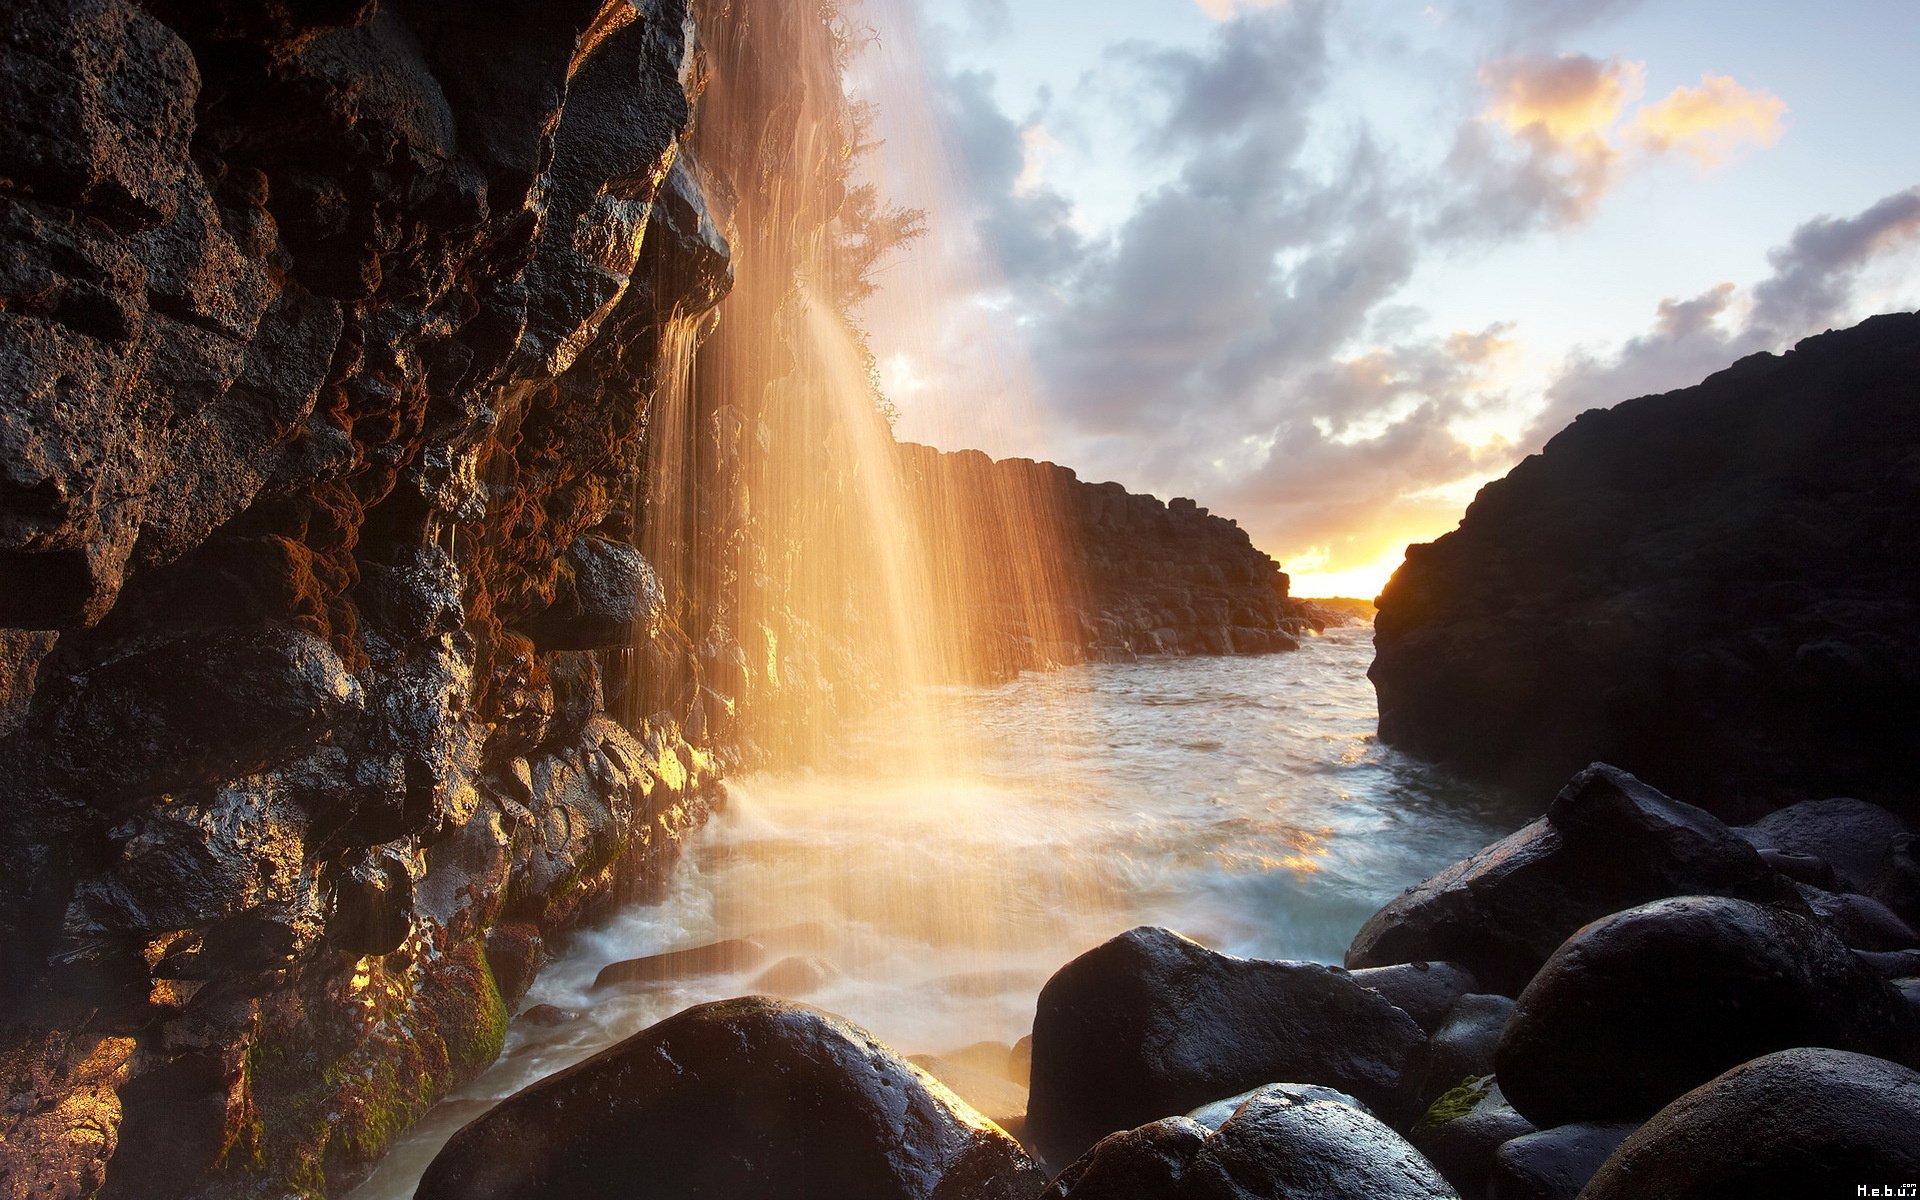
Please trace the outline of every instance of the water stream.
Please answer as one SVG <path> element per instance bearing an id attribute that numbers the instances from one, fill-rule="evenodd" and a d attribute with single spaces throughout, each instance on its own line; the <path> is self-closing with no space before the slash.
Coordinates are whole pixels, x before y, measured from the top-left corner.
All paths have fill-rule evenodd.
<path id="1" fill-rule="evenodd" d="M 912 752 L 908 725 L 886 710 L 848 731 L 829 767 L 734 780 L 727 809 L 704 830 L 661 901 L 628 908 L 603 927 L 583 934 L 538 980 L 524 1007 L 548 1004 L 579 1015 L 552 1028 L 516 1021 L 500 1062 L 404 1138 L 355 1200 L 404 1198 L 446 1137 L 497 1099 L 694 1003 L 753 992 L 783 993 L 849 1017 L 907 1053 L 941 1053 L 985 1040 L 1010 1043 L 1027 1032 L 1039 987 L 1066 960 L 1137 923 L 1164 924 L 1233 954 L 1337 962 L 1363 919 L 1401 889 L 1508 831 L 1522 820 L 1479 793 L 1377 743 L 1373 692 L 1363 673 L 1371 655 L 1371 629 L 1351 626 L 1309 641 L 1299 653 L 1257 658 L 1191 658 L 1080 666 L 984 688 L 943 688 L 931 701 L 943 724 L 967 732 L 973 760 L 947 778 L 929 777 Z M 623 959 L 746 936 L 762 942 L 766 956 L 743 969 L 666 980 L 629 991 L 592 989 L 600 968 Z"/>

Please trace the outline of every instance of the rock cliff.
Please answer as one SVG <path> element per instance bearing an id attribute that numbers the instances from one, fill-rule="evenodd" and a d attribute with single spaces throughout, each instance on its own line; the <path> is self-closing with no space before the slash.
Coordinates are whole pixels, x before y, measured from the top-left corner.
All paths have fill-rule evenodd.
<path id="1" fill-rule="evenodd" d="M 1755 355 L 1689 389 L 1588 412 L 1475 500 L 1455 532 L 1413 548 L 1379 600 L 1374 667 L 1383 740 L 1488 779 L 1536 790 L 1596 758 L 1619 764 L 1676 796 L 1743 819 L 1787 800 L 1844 794 L 1875 800 L 1914 816 L 1920 745 L 1912 734 L 1920 715 L 1920 452 L 1920 314 L 1894 314 L 1806 340 L 1785 355 Z"/>
<path id="2" fill-rule="evenodd" d="M 632 543 L 631 479 L 667 334 L 712 306 L 730 285 L 729 255 L 684 148 L 703 67 L 686 0 L 459 5 L 427 0 L 287 0 L 263 4 L 29 0 L 0 11 L 0 242 L 0 766 L 10 783 L 0 840 L 0 940 L 5 956 L 1 1195 L 138 1197 L 336 1192 L 427 1106 L 497 1054 L 507 1014 L 553 936 L 659 871 L 713 795 L 715 741 L 686 732 L 687 708 L 665 703 L 614 721 L 626 657 L 687 654 L 658 636 L 666 596 Z"/>
<path id="3" fill-rule="evenodd" d="M 984 622 L 975 636 L 992 643 L 993 651 L 980 657 L 1014 670 L 1062 662 L 1130 660 L 1141 655 L 1256 654 L 1296 649 L 1298 636 L 1340 618 L 1288 596 L 1288 578 L 1236 523 L 1180 497 L 1170 501 L 1128 492 L 1120 483 L 1087 483 L 1067 467 L 1024 459 L 993 460 L 979 451 L 943 452 L 911 443 L 901 444 L 909 486 L 927 513 L 927 524 L 961 541 L 1013 547 L 1030 534 L 1006 527 L 1002 509 L 966 504 L 965 498 L 1001 493 L 1021 498 L 1007 509 L 1036 508 L 1043 512 L 1050 566 L 1061 582 L 1050 594 L 1062 612 L 1036 615 L 1008 602 L 976 615 Z M 990 549 L 969 559 L 990 564 L 996 559 Z M 1012 590 L 988 586 L 978 593 L 1010 595 Z"/>

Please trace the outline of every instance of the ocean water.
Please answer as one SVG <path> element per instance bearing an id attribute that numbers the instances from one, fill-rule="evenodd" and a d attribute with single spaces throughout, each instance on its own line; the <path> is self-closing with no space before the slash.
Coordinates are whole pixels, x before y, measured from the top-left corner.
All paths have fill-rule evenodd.
<path id="1" fill-rule="evenodd" d="M 1370 627 L 1348 626 L 1307 641 L 1300 652 L 1259 658 L 1194 658 L 1093 665 L 939 695 L 938 719 L 965 751 L 932 769 L 901 739 L 908 722 L 884 710 L 849 733 L 842 759 L 807 772 L 733 780 L 726 809 L 700 833 L 664 896 L 582 934 L 539 978 L 523 1007 L 551 1004 L 578 1016 L 551 1029 L 515 1021 L 500 1062 L 406 1136 L 355 1196 L 360 1200 L 405 1198 L 444 1139 L 494 1101 L 695 1003 L 750 993 L 784 994 L 846 1016 L 907 1053 L 943 1053 L 983 1041 L 1011 1042 L 1028 1032 L 1039 987 L 1070 958 L 1137 924 L 1165 925 L 1234 955 L 1337 962 L 1365 917 L 1403 889 L 1518 826 L 1524 815 L 1375 741 Z M 617 960 L 748 937 L 766 949 L 751 965 L 622 989 L 593 989 L 595 974 Z"/>

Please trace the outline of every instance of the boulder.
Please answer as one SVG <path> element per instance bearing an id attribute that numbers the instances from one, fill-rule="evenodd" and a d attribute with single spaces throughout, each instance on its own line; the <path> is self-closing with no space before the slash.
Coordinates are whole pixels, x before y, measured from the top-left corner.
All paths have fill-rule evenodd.
<path id="1" fill-rule="evenodd" d="M 712 974 L 750 968 L 764 959 L 767 949 L 754 939 L 742 938 L 728 940 L 616 962 L 598 972 L 592 986 L 595 990 L 611 986 L 652 983 L 691 975 Z"/>
<path id="2" fill-rule="evenodd" d="M 1432 1033 L 1445 1022 L 1456 1001 L 1463 996 L 1480 990 L 1478 982 L 1470 972 L 1453 963 L 1418 961 L 1352 971 L 1352 978 L 1363 986 L 1378 992 L 1413 1017 L 1423 1030 Z"/>
<path id="3" fill-rule="evenodd" d="M 1787 1047 L 1821 1045 L 1890 1057 L 1912 1053 L 1916 1031 L 1913 1015 L 1892 990 L 1819 923 L 1803 917 L 1724 897 L 1683 897 L 1645 905 L 1595 922 L 1567 941 L 1523 992 L 1495 1057 L 1500 1084 L 1516 1109 L 1541 1128 L 1576 1122 L 1618 1122 L 1644 1119 L 1690 1088 L 1747 1059 Z"/>
<path id="4" fill-rule="evenodd" d="M 1872 897 L 1849 892 L 1835 893 L 1800 884 L 1797 888 L 1813 916 L 1821 920 L 1850 948 L 1872 952 L 1892 952 L 1920 946 L 1920 933 L 1885 905 Z"/>
<path id="5" fill-rule="evenodd" d="M 1506 1025 L 1516 1006 L 1512 999 L 1494 994 L 1470 994 L 1457 1001 L 1444 1024 L 1434 1033 L 1430 1041 L 1422 1099 L 1428 1105 L 1467 1078 L 1489 1075 L 1493 1072 L 1495 1054 Z"/>
<path id="6" fill-rule="evenodd" d="M 430 1165 L 416 1193 L 417 1200 L 548 1200 L 646 1195 L 819 1200 L 918 1198 L 997 1200 L 1033 1193 L 1045 1181 L 1014 1140 L 857 1026 L 818 1010 L 758 996 L 696 1006 L 515 1094 L 456 1134 Z"/>
<path id="7" fill-rule="evenodd" d="M 1485 1191 L 1499 1147 L 1512 1139 L 1534 1132 L 1536 1128 L 1509 1105 L 1492 1075 L 1467 1080 L 1435 1101 L 1408 1133 L 1408 1140 L 1421 1151 L 1463 1196 L 1481 1196 Z"/>
<path id="8" fill-rule="evenodd" d="M 1575 1200 L 1595 1173 L 1637 1126 L 1629 1123 L 1604 1124 L 1583 1123 L 1562 1126 L 1516 1137 L 1502 1145 L 1496 1153 L 1492 1177 L 1486 1193 L 1488 1200 Z"/>
<path id="9" fill-rule="evenodd" d="M 1106 1137 L 1059 1176 L 1042 1195 L 1042 1200 L 1385 1200 L 1457 1200 L 1457 1195 L 1418 1151 L 1348 1098 L 1327 1089 L 1275 1083 L 1249 1094 L 1219 1126 L 1211 1129 L 1187 1117 L 1174 1117 Z"/>
<path id="10" fill-rule="evenodd" d="M 1034 1028 L 1029 1139 L 1048 1163 L 1068 1163 L 1103 1137 L 1279 1078 L 1346 1090 L 1389 1118 L 1408 1117 L 1426 1038 L 1410 1016 L 1337 969 L 1307 963 L 1249 960 L 1218 953 L 1165 929 L 1141 927 L 1113 939 L 1063 966 L 1040 991 Z"/>
<path id="11" fill-rule="evenodd" d="M 1889 849 L 1887 860 L 1871 886 L 1871 894 L 1910 924 L 1920 926 L 1920 837 L 1910 834 L 1897 837 Z"/>
<path id="12" fill-rule="evenodd" d="M 1715 894 L 1804 907 L 1788 881 L 1772 870 L 1752 847 L 1711 814 L 1668 797 L 1619 769 L 1596 763 L 1576 775 L 1556 797 L 1544 817 L 1409 890 L 1368 919 L 1345 956 L 1348 968 L 1368 968 L 1425 959 L 1458 963 L 1493 990 L 1516 995 L 1559 944 L 1587 922 L 1637 904 L 1676 895 Z"/>
<path id="13" fill-rule="evenodd" d="M 1920 1177 L 1920 1073 L 1879 1058 L 1828 1048 L 1793 1048 L 1743 1063 L 1680 1097 L 1651 1118 L 1608 1159 L 1581 1194 L 1584 1200 L 1800 1200 L 1804 1197 L 1870 1195 L 1861 1188 L 1910 1185 Z"/>
<path id="14" fill-rule="evenodd" d="M 1757 848 L 1815 856 L 1832 866 L 1839 889 L 1852 892 L 1867 892 L 1883 868 L 1894 840 L 1911 832 L 1904 820 L 1881 806 L 1849 797 L 1799 802 L 1777 810 L 1735 831 Z"/>
<path id="15" fill-rule="evenodd" d="M 1007 1079 L 1001 1074 L 943 1056 L 910 1055 L 908 1061 L 936 1079 L 978 1112 L 1017 1138 L 1023 1133 L 1028 1099 L 1028 1089 Z"/>

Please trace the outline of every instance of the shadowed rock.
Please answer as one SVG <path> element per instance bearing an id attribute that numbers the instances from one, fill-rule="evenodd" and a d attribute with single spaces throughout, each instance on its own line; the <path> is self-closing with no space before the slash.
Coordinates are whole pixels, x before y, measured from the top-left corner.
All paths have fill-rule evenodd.
<path id="1" fill-rule="evenodd" d="M 1919 1027 L 1903 1001 L 1821 925 L 1805 917 L 1725 898 L 1687 897 L 1657 902 L 1597 921 L 1567 941 L 1523 992 L 1496 1055 L 1498 1078 L 1514 1107 L 1537 1125 L 1642 1120 L 1682 1093 L 1746 1059 L 1788 1047 L 1819 1045 L 1895 1058 L 1912 1055 Z"/>
<path id="2" fill-rule="evenodd" d="M 1634 905 L 1675 895 L 1720 894 L 1805 908 L 1789 882 L 1772 870 L 1752 847 L 1708 812 L 1671 799 L 1617 768 L 1595 763 L 1575 776 L 1556 797 L 1545 816 L 1406 892 L 1368 919 L 1345 956 L 1348 967 L 1363 968 L 1430 959 L 1458 962 L 1494 989 L 1515 995 L 1564 939 L 1590 921 Z"/>
<path id="3" fill-rule="evenodd" d="M 699 1005 L 516 1094 L 454 1136 L 429 1167 L 416 1193 L 417 1200 L 594 1200 L 598 1198 L 724 1196 L 740 1200 L 1000 1200 L 1037 1191 L 1044 1178 L 1012 1139 L 862 1030 L 828 1013 L 763 997 Z"/>
<path id="4" fill-rule="evenodd" d="M 1028 1138 L 1048 1163 L 1069 1162 L 1103 1136 L 1280 1078 L 1340 1088 L 1391 1119 L 1409 1115 L 1426 1036 L 1406 1013 L 1336 969 L 1307 963 L 1248 960 L 1220 954 L 1165 929 L 1142 927 L 1121 935 L 1070 962 L 1051 978 L 1039 996 L 1034 1032 Z"/>
<path id="5" fill-rule="evenodd" d="M 762 944 L 752 939 L 728 939 L 720 942 L 613 963 L 602 969 L 595 978 L 593 988 L 650 983 L 684 976 L 740 970 L 754 966 L 764 959 L 766 951 Z"/>
<path id="6" fill-rule="evenodd" d="M 1881 1059 L 1834 1049 L 1795 1048 L 1744 1063 L 1679 1098 L 1651 1118 L 1606 1161 L 1582 1194 L 1583 1200 L 1790 1200 L 1829 1195 L 1854 1196 L 1859 1187 L 1909 1184 L 1920 1177 L 1920 1073 Z"/>
<path id="7" fill-rule="evenodd" d="M 1492 1177 L 1487 1192 L 1487 1200 L 1575 1200 L 1596 1172 L 1638 1126 L 1631 1124 L 1585 1124 L 1566 1125 L 1517 1137 L 1504 1143 L 1496 1153 Z"/>
<path id="8" fill-rule="evenodd" d="M 1695 387 L 1587 412 L 1477 497 L 1454 532 L 1409 552 L 1379 599 L 1374 666 L 1383 741 L 1526 792 L 1544 789 L 1595 758 L 1616 763 L 1685 799 L 1741 819 L 1770 805 L 1815 796 L 1854 795 L 1915 813 L 1913 781 L 1920 776 L 1920 642 L 1920 540 L 1911 535 L 1920 392 L 1920 314 L 1896 313 L 1802 341 L 1789 353 L 1751 355 Z"/>
<path id="9" fill-rule="evenodd" d="M 1325 1088 L 1276 1083 L 1252 1092 L 1214 1129 L 1187 1117 L 1174 1117 L 1106 1137 L 1064 1171 L 1041 1196 L 1041 1200 L 1429 1200 L 1457 1200 L 1457 1194 L 1418 1152 L 1349 1097 Z"/>

